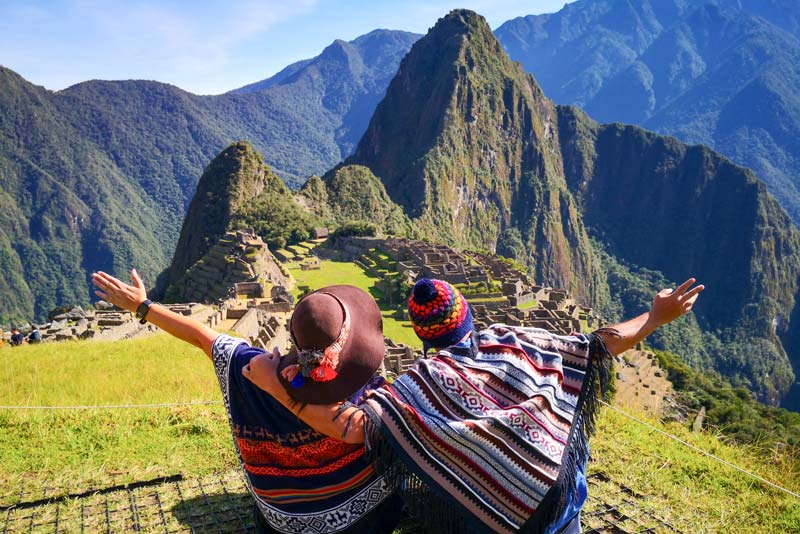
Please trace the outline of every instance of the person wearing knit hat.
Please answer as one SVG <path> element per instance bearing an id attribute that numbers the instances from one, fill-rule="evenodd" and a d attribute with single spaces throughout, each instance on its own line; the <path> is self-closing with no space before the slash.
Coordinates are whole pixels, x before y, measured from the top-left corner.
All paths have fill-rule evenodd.
<path id="1" fill-rule="evenodd" d="M 408 302 L 408 312 L 414 331 L 423 343 L 423 347 L 425 352 L 432 348 L 446 347 L 457 344 L 474 330 L 471 310 L 466 300 L 461 292 L 446 281 L 434 279 L 422 278 L 414 286 Z"/>
<path id="2" fill-rule="evenodd" d="M 364 408 L 402 455 L 415 459 L 408 470 L 452 501 L 451 494 L 462 507 L 481 521 L 469 521 L 454 531 L 531 532 L 546 534 L 580 534 L 580 511 L 587 497 L 586 467 L 593 422 L 601 399 L 613 390 L 611 357 L 653 328 L 670 321 L 689 310 L 703 286 L 689 289 L 695 279 L 688 280 L 674 292 L 666 290 L 656 296 L 653 310 L 658 310 L 668 296 L 676 310 L 668 314 L 651 312 L 617 327 L 601 329 L 587 336 L 576 334 L 563 337 L 539 328 L 495 324 L 475 334 L 470 307 L 461 292 L 443 280 L 423 278 L 415 283 L 408 301 L 409 318 L 425 349 L 439 349 L 435 357 L 421 360 L 391 386 L 392 395 L 381 395 L 381 389 L 366 403 Z M 517 464 L 497 448 L 513 450 L 516 458 L 524 457 L 526 470 L 515 471 Z M 512 503 L 523 502 L 533 513 L 517 516 Z M 436 507 L 436 494 L 426 496 L 426 507 Z M 539 475 L 549 470 L 560 474 L 550 480 Z M 486 499 L 486 506 L 475 505 L 479 496 Z M 445 525 L 435 525 L 436 531 L 444 531 Z M 549 449 L 555 443 L 560 443 L 557 451 Z M 664 320 L 653 320 L 657 315 L 666 316 Z M 531 474 L 538 484 L 529 484 Z M 534 486 L 545 485 L 545 492 Z"/>

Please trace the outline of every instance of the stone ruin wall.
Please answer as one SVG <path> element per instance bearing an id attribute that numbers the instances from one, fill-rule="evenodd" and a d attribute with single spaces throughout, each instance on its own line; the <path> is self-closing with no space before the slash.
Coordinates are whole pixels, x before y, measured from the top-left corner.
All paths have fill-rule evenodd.
<path id="1" fill-rule="evenodd" d="M 445 246 L 400 238 L 382 239 L 349 237 L 337 239 L 335 245 L 316 250 L 321 257 L 357 262 L 374 277 L 381 273 L 361 260 L 375 248 L 385 252 L 409 282 L 421 276 L 441 278 L 453 283 L 500 282 L 499 300 L 471 303 L 476 328 L 481 329 L 495 323 L 539 327 L 562 335 L 600 327 L 604 323 L 592 310 L 576 303 L 566 291 L 534 285 L 528 276 L 496 257 L 477 253 L 462 253 Z M 219 300 L 217 305 L 205 305 L 194 303 L 166 305 L 177 312 L 195 317 L 214 328 L 231 330 L 251 343 L 269 350 L 276 345 L 284 351 L 289 345 L 288 321 L 294 305 L 285 298 L 288 281 L 281 266 L 269 255 L 269 261 L 249 261 L 251 278 L 266 278 L 276 281 L 276 289 L 283 287 L 285 291 L 273 291 L 273 298 L 259 298 L 254 280 L 235 282 L 223 292 L 228 295 L 238 292 L 254 297 L 245 302 L 232 298 Z M 131 313 L 98 303 L 96 310 L 73 309 L 55 318 L 48 328 L 41 330 L 44 342 L 79 339 L 120 339 L 134 337 L 157 331 L 152 325 L 140 325 Z M 640 346 L 616 359 L 616 374 L 621 386 L 623 402 L 658 411 L 672 391 L 665 374 L 657 365 L 654 355 Z M 386 337 L 386 354 L 382 370 L 390 376 L 397 376 L 409 368 L 423 354 Z M 234 238 L 246 247 L 259 243 L 240 234 Z M 467 295 L 468 300 L 492 299 L 497 293 Z M 200 281 L 207 281 L 212 272 L 205 268 Z M 536 305 L 523 309 L 517 308 L 534 301 Z M 230 242 L 234 236 L 229 233 L 224 240 Z M 219 253 L 210 255 L 219 259 Z"/>

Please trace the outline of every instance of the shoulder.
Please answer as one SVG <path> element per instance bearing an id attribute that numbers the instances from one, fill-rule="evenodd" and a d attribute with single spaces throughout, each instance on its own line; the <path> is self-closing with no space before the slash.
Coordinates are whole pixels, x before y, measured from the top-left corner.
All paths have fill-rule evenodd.
<path id="1" fill-rule="evenodd" d="M 589 340 L 586 335 L 579 333 L 574 333 L 567 335 L 558 334 L 541 328 L 520 326 L 515 326 L 496 323 L 479 333 L 481 345 L 494 343 L 503 344 L 511 344 L 530 345 L 546 349 L 580 353 L 588 350 Z"/>
<path id="2" fill-rule="evenodd" d="M 225 373 L 237 350 L 241 350 L 242 347 L 250 347 L 249 343 L 244 339 L 235 337 L 225 334 L 219 334 L 214 340 L 212 344 L 211 357 L 213 364 L 218 375 Z"/>

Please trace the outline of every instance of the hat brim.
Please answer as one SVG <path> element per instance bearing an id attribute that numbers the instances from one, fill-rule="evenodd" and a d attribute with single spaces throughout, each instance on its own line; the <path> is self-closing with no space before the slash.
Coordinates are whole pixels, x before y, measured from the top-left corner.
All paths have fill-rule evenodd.
<path id="1" fill-rule="evenodd" d="M 326 382 L 315 382 L 308 377 L 302 386 L 294 387 L 279 374 L 288 366 L 298 362 L 298 351 L 295 346 L 282 358 L 278 367 L 279 379 L 293 400 L 307 404 L 329 404 L 347 399 L 367 383 L 381 365 L 385 352 L 385 348 L 380 310 L 372 297 L 361 289 L 348 285 L 327 286 L 314 292 L 332 293 L 348 307 L 352 328 L 340 355 L 336 378 Z"/>

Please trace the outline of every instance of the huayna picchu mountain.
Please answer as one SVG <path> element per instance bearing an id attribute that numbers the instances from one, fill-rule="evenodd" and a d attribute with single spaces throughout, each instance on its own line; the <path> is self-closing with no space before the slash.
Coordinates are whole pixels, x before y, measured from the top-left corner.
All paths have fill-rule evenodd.
<path id="1" fill-rule="evenodd" d="M 355 152 L 345 163 L 367 166 L 382 180 L 390 197 L 404 208 L 419 230 L 431 238 L 456 246 L 495 250 L 499 236 L 506 230 L 517 230 L 531 254 L 523 259 L 538 282 L 567 289 L 583 301 L 594 303 L 603 292 L 601 277 L 573 195 L 566 185 L 560 153 L 555 106 L 543 94 L 533 78 L 508 59 L 483 18 L 470 11 L 458 10 L 439 20 L 433 29 L 413 46 L 401 63 Z"/>
<path id="2" fill-rule="evenodd" d="M 463 247 L 514 249 L 505 238 L 519 236 L 527 251 L 526 262 L 536 282 L 563 287 L 585 301 L 602 307 L 626 315 L 643 312 L 642 302 L 632 297 L 641 289 L 650 296 L 658 284 L 676 284 L 693 275 L 708 286 L 692 317 L 652 341 L 679 354 L 690 346 L 694 365 L 711 366 L 754 390 L 762 400 L 778 404 L 793 384 L 800 353 L 787 354 L 783 342 L 800 330 L 794 310 L 800 271 L 800 235 L 779 205 L 752 173 L 704 147 L 689 147 L 675 140 L 632 127 L 598 125 L 574 108 L 554 106 L 533 79 L 508 59 L 483 18 L 469 11 L 457 10 L 444 17 L 408 52 L 354 153 L 345 163 L 367 166 L 385 185 L 391 199 L 402 206 L 418 230 L 435 239 Z"/>
<path id="3" fill-rule="evenodd" d="M 160 297 L 165 294 L 169 300 L 192 299 L 183 289 L 192 286 L 185 281 L 196 273 L 196 264 L 215 248 L 220 248 L 220 242 L 229 232 L 243 228 L 252 228 L 268 243 L 283 246 L 291 232 L 301 232 L 299 239 L 306 239 L 312 224 L 312 217 L 295 202 L 291 192 L 281 179 L 265 164 L 262 156 L 247 142 L 235 142 L 214 158 L 204 171 L 183 223 L 177 246 L 170 267 L 160 275 L 153 296 Z"/>

